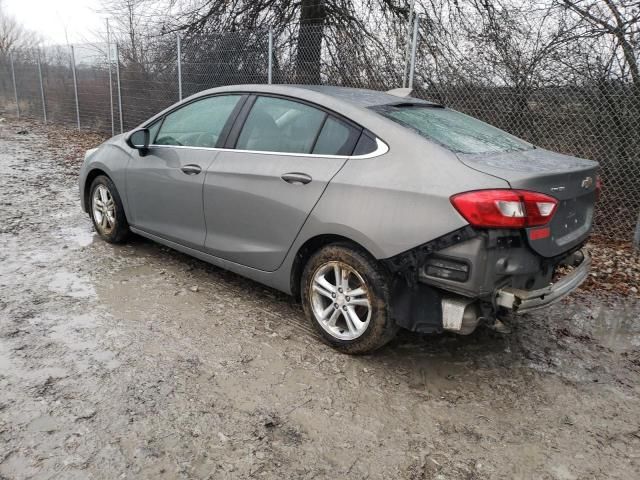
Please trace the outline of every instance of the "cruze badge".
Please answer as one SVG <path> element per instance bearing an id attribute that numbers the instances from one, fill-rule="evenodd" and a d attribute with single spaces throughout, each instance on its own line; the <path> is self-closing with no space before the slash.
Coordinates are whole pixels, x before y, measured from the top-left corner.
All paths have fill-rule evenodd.
<path id="1" fill-rule="evenodd" d="M 593 179 L 591 176 L 587 176 L 589 177 L 584 178 L 581 183 L 582 188 L 588 189 L 592 187 L 593 185 Z"/>

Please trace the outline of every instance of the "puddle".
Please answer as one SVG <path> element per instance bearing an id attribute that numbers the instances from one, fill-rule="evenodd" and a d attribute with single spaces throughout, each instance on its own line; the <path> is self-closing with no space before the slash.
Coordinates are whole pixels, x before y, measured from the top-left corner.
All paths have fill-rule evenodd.
<path id="1" fill-rule="evenodd" d="M 620 310 L 613 310 L 601 309 L 594 320 L 594 324 L 592 332 L 594 337 L 604 346 L 616 351 L 622 351 L 629 350 L 640 347 L 640 320 L 636 311 L 636 314 L 629 308 L 624 308 Z"/>
<path id="2" fill-rule="evenodd" d="M 50 291 L 75 298 L 86 298 L 95 296 L 95 288 L 85 280 L 73 273 L 66 271 L 60 271 L 55 273 L 48 286 Z"/>
<path id="3" fill-rule="evenodd" d="M 96 360 L 104 364 L 104 367 L 109 370 L 113 370 L 120 366 L 121 362 L 115 358 L 115 354 L 110 351 L 104 350 L 102 351 L 95 351 L 91 354 Z"/>
<path id="4" fill-rule="evenodd" d="M 58 429 L 58 422 L 52 417 L 48 415 L 43 415 L 31 421 L 27 429 L 32 432 L 50 433 Z"/>
<path id="5" fill-rule="evenodd" d="M 569 308 L 576 308 L 572 315 L 572 323 L 576 326 L 576 330 L 592 336 L 598 343 L 614 351 L 620 352 L 634 349 L 640 347 L 640 318 L 637 312 L 637 306 L 631 303 L 612 306 L 606 305 L 599 305 L 587 310 L 576 307 Z"/>
<path id="6" fill-rule="evenodd" d="M 5 348 L 4 344 L 0 341 L 0 376 L 9 372 L 13 370 L 13 366 L 8 349 Z"/>
<path id="7" fill-rule="evenodd" d="M 91 230 L 91 225 L 79 226 L 61 229 L 58 236 L 74 246 L 85 247 L 92 244 L 96 236 L 95 232 Z"/>

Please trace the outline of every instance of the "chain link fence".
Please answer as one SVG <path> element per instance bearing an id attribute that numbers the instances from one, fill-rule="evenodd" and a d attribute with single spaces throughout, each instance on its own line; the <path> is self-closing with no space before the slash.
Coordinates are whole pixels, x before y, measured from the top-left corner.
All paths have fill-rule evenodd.
<path id="1" fill-rule="evenodd" d="M 225 85 L 254 83 L 325 84 L 380 90 L 396 88 L 412 82 L 415 96 L 441 103 L 481 119 L 541 147 L 599 161 L 602 167 L 604 191 L 596 213 L 596 228 L 599 233 L 613 240 L 631 241 L 638 224 L 640 212 L 640 92 L 632 84 L 612 81 L 581 85 L 562 83 L 523 88 L 508 87 L 497 82 L 433 82 L 420 44 L 416 46 L 416 61 L 409 66 L 406 44 L 401 36 L 388 34 L 377 37 L 356 34 L 340 26 L 291 26 L 274 31 L 261 30 L 178 37 L 172 34 L 145 40 L 143 46 L 133 49 L 114 44 L 86 44 L 69 47 L 48 47 L 38 51 L 23 51 L 0 57 L 0 115 L 25 117 L 116 134 L 131 129 L 159 111 L 188 96 L 205 89 Z M 414 64 L 415 75 L 408 74 Z"/>

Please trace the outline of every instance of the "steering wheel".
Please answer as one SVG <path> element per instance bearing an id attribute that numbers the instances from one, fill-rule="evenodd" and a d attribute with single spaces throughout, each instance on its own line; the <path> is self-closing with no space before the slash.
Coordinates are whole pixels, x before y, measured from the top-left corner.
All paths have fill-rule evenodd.
<path id="1" fill-rule="evenodd" d="M 164 144 L 168 145 L 183 146 L 183 144 L 173 137 L 166 137 L 162 140 L 168 142 Z"/>

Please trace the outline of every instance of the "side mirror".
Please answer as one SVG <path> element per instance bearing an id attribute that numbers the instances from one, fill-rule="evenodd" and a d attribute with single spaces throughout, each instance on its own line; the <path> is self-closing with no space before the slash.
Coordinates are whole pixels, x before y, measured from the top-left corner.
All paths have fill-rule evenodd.
<path id="1" fill-rule="evenodd" d="M 149 147 L 150 139 L 150 131 L 146 128 L 133 131 L 128 137 L 126 141 L 128 145 L 132 148 L 139 150 L 142 155 L 146 154 Z"/>

